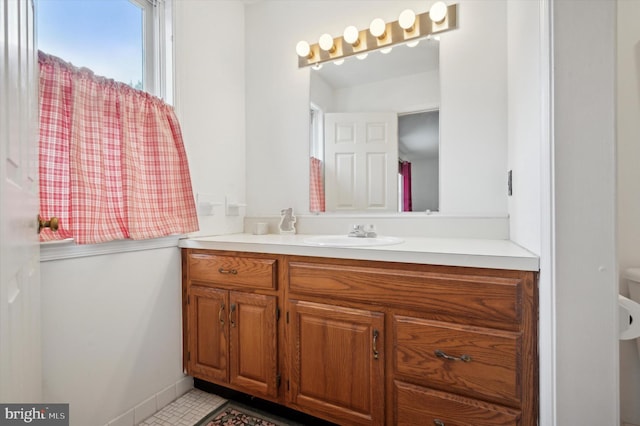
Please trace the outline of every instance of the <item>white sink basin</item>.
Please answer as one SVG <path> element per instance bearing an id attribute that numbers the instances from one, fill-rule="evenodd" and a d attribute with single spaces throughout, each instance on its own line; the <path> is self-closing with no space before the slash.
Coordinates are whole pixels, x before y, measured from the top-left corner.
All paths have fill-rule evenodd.
<path id="1" fill-rule="evenodd" d="M 366 247 L 392 245 L 404 242 L 405 241 L 397 237 L 381 236 L 370 238 L 351 237 L 343 235 L 322 235 L 307 238 L 302 241 L 306 244 L 315 246 L 334 247 Z"/>

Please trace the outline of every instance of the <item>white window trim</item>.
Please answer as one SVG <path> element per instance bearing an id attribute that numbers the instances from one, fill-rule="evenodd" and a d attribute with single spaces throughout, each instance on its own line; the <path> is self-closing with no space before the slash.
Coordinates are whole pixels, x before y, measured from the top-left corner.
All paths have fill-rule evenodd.
<path id="1" fill-rule="evenodd" d="M 143 34 L 144 44 L 143 71 L 144 69 L 143 86 L 144 90 L 162 99 L 169 104 L 173 104 L 173 25 L 172 0 L 128 0 L 144 10 Z"/>
<path id="2" fill-rule="evenodd" d="M 146 240 L 120 240 L 96 244 L 78 245 L 71 239 L 56 241 L 44 242 L 40 243 L 40 261 L 43 262 L 85 257 L 156 249 L 174 247 L 178 247 L 179 240 L 185 235 L 174 235 L 171 236 Z"/>

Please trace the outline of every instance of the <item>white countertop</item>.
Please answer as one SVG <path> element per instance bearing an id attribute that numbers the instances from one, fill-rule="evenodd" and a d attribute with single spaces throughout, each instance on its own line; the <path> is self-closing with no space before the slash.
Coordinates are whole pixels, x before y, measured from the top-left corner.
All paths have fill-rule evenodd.
<path id="1" fill-rule="evenodd" d="M 370 247 L 320 247 L 307 244 L 303 241 L 313 235 L 306 234 L 286 235 L 272 234 L 264 235 L 242 234 L 232 234 L 208 237 L 196 237 L 180 240 L 179 247 L 184 248 L 227 250 L 234 251 L 324 257 L 366 260 L 400 262 L 424 264 L 534 271 L 539 271 L 539 257 L 509 240 L 441 238 L 403 237 L 404 242 L 399 244 Z"/>

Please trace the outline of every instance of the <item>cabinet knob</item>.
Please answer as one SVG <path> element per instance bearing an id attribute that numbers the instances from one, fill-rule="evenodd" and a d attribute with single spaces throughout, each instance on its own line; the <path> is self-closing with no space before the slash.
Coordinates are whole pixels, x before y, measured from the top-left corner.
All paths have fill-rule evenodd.
<path id="1" fill-rule="evenodd" d="M 54 232 L 58 230 L 59 226 L 59 221 L 57 217 L 52 217 L 48 220 L 46 220 L 42 219 L 39 214 L 37 217 L 38 231 L 39 234 L 44 228 L 49 228 Z"/>
<path id="2" fill-rule="evenodd" d="M 223 313 L 225 309 L 225 305 L 226 304 L 222 303 L 219 310 L 219 321 L 221 325 L 224 325 L 225 323 Z"/>
<path id="3" fill-rule="evenodd" d="M 445 424 L 442 420 L 438 419 L 434 419 L 433 421 L 435 426 L 445 426 Z"/>
<path id="4" fill-rule="evenodd" d="M 221 266 L 218 270 L 219 273 L 224 274 L 237 275 L 237 270 L 233 269 L 223 269 Z"/>
<path id="5" fill-rule="evenodd" d="M 379 335 L 379 331 L 376 329 L 374 329 L 373 332 L 373 358 L 377 360 L 379 357 L 379 353 L 377 349 L 377 342 Z"/>
<path id="6" fill-rule="evenodd" d="M 233 318 L 233 313 L 235 312 L 236 308 L 236 304 L 231 304 L 230 308 L 229 319 L 231 327 L 236 327 L 236 323 Z"/>

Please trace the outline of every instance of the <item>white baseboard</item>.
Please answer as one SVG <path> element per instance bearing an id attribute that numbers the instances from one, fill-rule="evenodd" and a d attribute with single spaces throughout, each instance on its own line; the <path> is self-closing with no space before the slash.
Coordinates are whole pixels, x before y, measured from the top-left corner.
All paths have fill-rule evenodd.
<path id="1" fill-rule="evenodd" d="M 133 408 L 115 418 L 104 426 L 134 426 L 147 418 L 152 416 L 166 406 L 193 388 L 193 377 L 185 376 L 173 384 L 139 403 Z"/>

